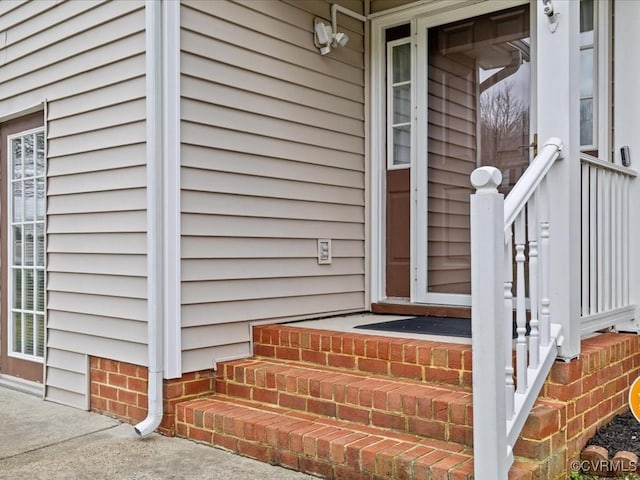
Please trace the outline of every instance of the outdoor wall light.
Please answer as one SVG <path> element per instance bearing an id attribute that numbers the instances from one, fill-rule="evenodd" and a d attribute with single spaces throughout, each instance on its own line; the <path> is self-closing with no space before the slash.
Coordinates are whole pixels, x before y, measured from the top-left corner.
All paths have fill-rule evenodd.
<path id="1" fill-rule="evenodd" d="M 325 23 L 320 19 L 316 18 L 314 21 L 314 45 L 319 49 L 321 54 L 325 55 L 331 52 L 332 48 L 340 46 L 342 47 L 346 45 L 349 39 L 348 34 L 341 32 L 334 32 L 332 26 Z"/>
<path id="2" fill-rule="evenodd" d="M 543 9 L 543 13 L 548 17 L 549 23 L 549 28 L 552 34 L 556 31 L 558 24 L 558 17 L 559 13 L 556 13 L 554 7 L 552 0 L 542 0 Z"/>
<path id="3" fill-rule="evenodd" d="M 314 18 L 314 44 L 320 51 L 323 56 L 330 53 L 333 48 L 339 47 L 343 47 L 348 43 L 349 39 L 348 35 L 343 32 L 339 32 L 337 26 L 337 13 L 339 12 L 364 22 L 368 18 L 364 16 L 336 4 L 331 5 L 331 25 L 325 23 L 321 18 Z"/>

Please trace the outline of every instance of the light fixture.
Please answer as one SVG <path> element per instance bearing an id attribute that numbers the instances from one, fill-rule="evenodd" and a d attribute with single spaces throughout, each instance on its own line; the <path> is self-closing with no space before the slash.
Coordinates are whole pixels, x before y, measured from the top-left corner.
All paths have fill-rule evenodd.
<path id="1" fill-rule="evenodd" d="M 337 22 L 337 13 L 340 12 L 364 22 L 368 18 L 337 4 L 331 5 L 331 25 L 325 23 L 321 18 L 314 18 L 314 44 L 320 51 L 323 56 L 330 53 L 333 48 L 343 47 L 349 42 L 349 37 L 346 33 L 338 31 Z"/>
<path id="2" fill-rule="evenodd" d="M 558 19 L 559 13 L 555 12 L 554 6 L 552 0 L 542 0 L 543 10 L 544 15 L 548 16 L 549 25 L 549 29 L 551 33 L 555 33 L 558 25 Z"/>
<path id="3" fill-rule="evenodd" d="M 342 47 L 346 45 L 349 40 L 349 38 L 347 34 L 342 32 L 337 32 L 333 34 L 333 46 L 337 46 L 338 45 Z"/>
<path id="4" fill-rule="evenodd" d="M 314 21 L 314 45 L 319 49 L 321 54 L 325 55 L 331 52 L 332 48 L 340 46 L 342 47 L 346 45 L 349 39 L 348 34 L 341 32 L 335 32 L 331 25 L 324 23 L 321 19 L 317 18 Z"/>
<path id="5" fill-rule="evenodd" d="M 314 42 L 317 48 L 322 45 L 329 45 L 332 40 L 332 29 L 330 25 L 326 24 L 321 20 L 316 18 L 314 22 L 314 33 L 315 31 Z"/>

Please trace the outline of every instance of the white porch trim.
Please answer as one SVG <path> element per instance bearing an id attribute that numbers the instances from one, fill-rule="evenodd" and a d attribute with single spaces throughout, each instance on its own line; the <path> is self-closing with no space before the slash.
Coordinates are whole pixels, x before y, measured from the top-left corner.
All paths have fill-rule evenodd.
<path id="1" fill-rule="evenodd" d="M 180 61 L 180 2 L 163 2 L 162 24 L 164 47 L 162 51 L 162 102 L 163 106 L 162 125 L 163 142 L 162 147 L 163 191 L 163 225 L 164 247 L 163 254 L 165 267 L 163 272 L 165 329 L 164 338 L 165 343 L 164 378 L 177 378 L 182 375 L 181 328 L 181 204 L 180 200 L 181 186 L 180 180 L 181 162 Z"/>
<path id="2" fill-rule="evenodd" d="M 580 219 L 580 183 L 579 110 L 579 2 L 555 1 L 553 5 L 558 17 L 557 29 L 553 33 L 548 18 L 542 11 L 543 3 L 537 1 L 537 88 L 539 93 L 537 97 L 537 123 L 535 127 L 540 139 L 560 137 L 564 144 L 562 155 L 566 161 L 558 163 L 548 185 L 548 201 L 552 207 L 550 213 L 550 226 L 552 224 L 551 265 L 562 265 L 550 279 L 550 307 L 552 314 L 551 322 L 562 324 L 565 339 L 559 350 L 560 356 L 565 359 L 575 358 L 580 352 L 580 334 L 579 321 L 580 317 L 581 279 L 580 269 L 581 261 L 581 231 L 574 223 Z"/>

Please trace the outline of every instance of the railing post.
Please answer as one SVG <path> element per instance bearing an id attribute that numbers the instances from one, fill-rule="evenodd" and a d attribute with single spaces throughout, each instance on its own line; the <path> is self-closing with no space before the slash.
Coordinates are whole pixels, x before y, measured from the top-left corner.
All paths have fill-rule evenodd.
<path id="1" fill-rule="evenodd" d="M 548 198 L 550 207 L 549 230 L 550 263 L 552 270 L 549 276 L 550 321 L 554 324 L 561 324 L 564 339 L 558 351 L 561 358 L 568 359 L 576 357 L 580 351 L 580 304 L 581 300 L 580 249 L 580 205 L 579 108 L 580 77 L 579 60 L 579 1 L 553 1 L 553 10 L 558 14 L 554 25 L 545 13 L 546 5 L 540 0 L 536 4 L 537 26 L 537 89 L 536 128 L 539 138 L 559 137 L 563 139 L 562 162 L 557 162 L 548 180 Z"/>
<path id="2" fill-rule="evenodd" d="M 504 197 L 496 190 L 501 181 L 500 171 L 493 167 L 480 167 L 471 174 L 471 182 L 477 192 L 471 196 L 470 211 L 471 245 L 472 305 L 473 392 L 474 476 L 475 480 L 507 480 L 509 466 L 506 433 L 505 359 L 504 354 L 506 342 L 512 342 L 509 334 L 505 331 L 503 318 L 504 258 L 505 239 L 504 232 Z"/>

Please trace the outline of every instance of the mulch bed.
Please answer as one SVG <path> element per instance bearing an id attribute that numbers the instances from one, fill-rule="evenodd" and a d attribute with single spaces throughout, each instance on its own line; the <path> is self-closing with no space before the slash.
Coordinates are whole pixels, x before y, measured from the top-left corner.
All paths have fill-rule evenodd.
<path id="1" fill-rule="evenodd" d="M 635 418 L 631 412 L 614 417 L 612 421 L 599 429 L 594 437 L 589 440 L 587 445 L 593 445 L 600 446 L 608 450 L 610 456 L 613 457 L 618 451 L 628 451 L 634 453 L 640 457 L 640 422 Z"/>

